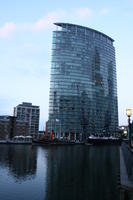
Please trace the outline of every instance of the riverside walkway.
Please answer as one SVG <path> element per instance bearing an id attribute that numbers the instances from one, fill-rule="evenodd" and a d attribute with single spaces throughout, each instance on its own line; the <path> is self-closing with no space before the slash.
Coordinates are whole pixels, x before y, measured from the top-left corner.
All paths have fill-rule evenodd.
<path id="1" fill-rule="evenodd" d="M 120 191 L 120 200 L 133 200 L 133 152 L 125 142 L 123 142 L 120 148 L 120 182 L 121 186 Z"/>

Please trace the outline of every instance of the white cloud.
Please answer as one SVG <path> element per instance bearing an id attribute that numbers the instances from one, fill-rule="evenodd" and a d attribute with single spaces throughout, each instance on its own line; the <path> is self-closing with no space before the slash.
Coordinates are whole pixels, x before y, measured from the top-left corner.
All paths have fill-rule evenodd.
<path id="1" fill-rule="evenodd" d="M 45 16 L 39 19 L 33 23 L 28 23 L 30 24 L 26 23 L 24 24 L 23 28 L 26 30 L 39 31 L 51 28 L 53 25 L 53 23 L 61 19 L 66 15 L 64 11 L 57 11 L 55 12 L 51 12 L 49 13 Z"/>
<path id="2" fill-rule="evenodd" d="M 84 18 L 88 18 L 86 17 L 90 18 L 92 15 L 92 10 L 88 8 L 79 8 L 76 12 L 76 14 L 79 18 L 83 19 Z"/>
<path id="3" fill-rule="evenodd" d="M 40 31 L 51 28 L 53 25 L 53 23 L 65 17 L 66 13 L 63 11 L 56 11 L 54 12 L 49 12 L 48 14 L 43 17 L 32 23 L 26 23 L 28 22 L 24 23 L 16 24 L 12 22 L 7 22 L 1 27 L 0 28 L 0 38 L 5 38 L 10 37 L 11 34 L 16 31 Z"/>
<path id="4" fill-rule="evenodd" d="M 57 21 L 65 16 L 65 14 L 62 10 L 61 12 L 54 12 L 50 13 L 43 18 L 39 20 L 34 24 L 36 25 L 34 25 L 36 30 L 39 30 L 47 28 L 52 25 L 53 25 L 53 22 Z"/>
<path id="5" fill-rule="evenodd" d="M 6 38 L 10 36 L 16 29 L 16 24 L 11 22 L 9 22 L 5 23 L 1 28 L 0 26 L 0 38 Z"/>

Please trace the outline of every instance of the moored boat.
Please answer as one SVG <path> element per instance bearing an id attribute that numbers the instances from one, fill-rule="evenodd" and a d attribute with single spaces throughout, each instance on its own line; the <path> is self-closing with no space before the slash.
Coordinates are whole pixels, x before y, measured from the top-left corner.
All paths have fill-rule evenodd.
<path id="1" fill-rule="evenodd" d="M 89 144 L 100 145 L 121 145 L 122 139 L 121 138 L 109 137 L 94 137 L 92 136 L 88 138 L 87 141 Z"/>

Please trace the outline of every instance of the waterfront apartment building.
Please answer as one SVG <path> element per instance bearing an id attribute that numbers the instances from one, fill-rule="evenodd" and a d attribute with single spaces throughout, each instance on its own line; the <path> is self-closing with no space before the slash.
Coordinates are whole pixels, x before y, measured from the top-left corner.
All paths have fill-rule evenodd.
<path id="1" fill-rule="evenodd" d="M 13 116 L 9 116 L 3 115 L 5 116 L 0 116 L 0 139 L 11 139 L 15 136 L 21 136 L 19 135 L 27 136 L 29 132 L 29 128 L 28 123 L 20 120 L 16 119 L 17 118 Z"/>
<path id="2" fill-rule="evenodd" d="M 39 106 L 32 105 L 32 103 L 23 102 L 22 104 L 17 105 L 14 109 L 14 116 L 17 117 L 18 120 L 21 120 L 28 123 L 29 129 L 29 135 L 30 135 L 34 136 L 38 134 L 39 128 L 39 122 L 40 110 Z"/>
<path id="3" fill-rule="evenodd" d="M 48 125 L 49 131 L 54 130 L 55 136 L 59 137 L 63 136 L 71 139 L 75 139 L 80 137 L 84 138 L 91 134 L 98 134 L 110 132 L 111 133 L 115 131 L 118 126 L 118 117 L 117 94 L 116 66 L 115 57 L 115 49 L 113 44 L 114 40 L 110 37 L 96 30 L 89 28 L 77 25 L 66 23 L 55 23 L 57 29 L 53 33 L 52 57 L 49 104 L 49 121 Z"/>

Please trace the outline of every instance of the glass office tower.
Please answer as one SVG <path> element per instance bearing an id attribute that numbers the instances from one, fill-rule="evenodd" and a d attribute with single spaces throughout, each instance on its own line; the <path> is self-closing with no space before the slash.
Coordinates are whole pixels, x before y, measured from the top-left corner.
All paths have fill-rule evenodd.
<path id="1" fill-rule="evenodd" d="M 117 94 L 116 69 L 115 56 L 115 49 L 113 45 L 114 40 L 108 36 L 100 32 L 93 29 L 77 25 L 66 23 L 55 23 L 57 30 L 53 32 L 52 60 L 51 73 L 49 107 L 49 123 L 48 121 L 49 134 L 52 129 L 57 137 L 67 137 L 71 139 L 85 138 L 87 135 L 91 134 L 111 133 L 115 131 L 118 125 L 118 117 Z"/>

